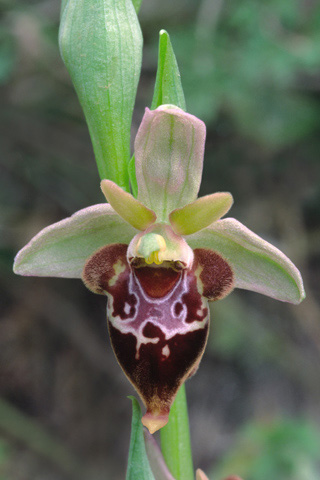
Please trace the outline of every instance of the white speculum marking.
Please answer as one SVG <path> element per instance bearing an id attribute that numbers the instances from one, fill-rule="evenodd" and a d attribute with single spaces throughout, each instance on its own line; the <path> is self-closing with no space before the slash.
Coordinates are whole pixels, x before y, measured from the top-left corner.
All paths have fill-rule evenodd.
<path id="1" fill-rule="evenodd" d="M 141 345 L 150 343 L 155 344 L 161 341 L 159 337 L 152 338 L 146 337 L 143 333 L 145 326 L 150 323 L 162 330 L 166 341 L 178 334 L 182 335 L 194 331 L 204 328 L 209 318 L 209 309 L 205 316 L 205 309 L 208 308 L 206 299 L 201 296 L 202 308 L 197 310 L 197 314 L 203 320 L 195 320 L 189 323 L 185 321 L 188 313 L 187 308 L 183 301 L 183 295 L 188 292 L 188 276 L 184 271 L 177 283 L 171 291 L 165 296 L 161 298 L 152 298 L 146 295 L 133 271 L 130 275 L 129 288 L 129 295 L 134 295 L 136 302 L 134 306 L 134 313 L 132 317 L 124 319 L 119 315 L 113 316 L 113 298 L 112 294 L 108 294 L 107 316 L 111 324 L 123 334 L 132 333 L 136 338 L 136 359 L 139 359 L 139 353 Z M 131 306 L 125 301 L 123 310 L 127 316 L 130 312 Z M 170 354 L 169 346 L 165 346 L 162 350 L 163 355 L 167 358 Z M 180 304 L 178 314 L 174 311 L 177 304 Z"/>
<path id="2" fill-rule="evenodd" d="M 170 350 L 168 345 L 164 346 L 166 347 L 163 347 L 162 351 L 162 355 L 166 357 L 167 358 L 168 358 L 170 354 Z"/>
<path id="3" fill-rule="evenodd" d="M 131 308 L 130 304 L 129 304 L 126 302 L 125 301 L 124 310 L 125 314 L 128 315 L 129 315 Z"/>

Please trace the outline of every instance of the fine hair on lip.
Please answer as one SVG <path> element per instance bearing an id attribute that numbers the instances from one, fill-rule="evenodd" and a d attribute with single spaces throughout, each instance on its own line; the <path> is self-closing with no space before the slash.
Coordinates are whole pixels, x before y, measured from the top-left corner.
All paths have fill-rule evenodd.
<path id="1" fill-rule="evenodd" d="M 128 260 L 132 268 L 140 268 L 148 266 L 148 267 L 155 268 L 170 268 L 176 271 L 180 271 L 186 268 L 187 267 L 184 262 L 178 260 L 176 261 L 164 261 L 160 264 L 153 263 L 149 264 L 146 262 L 144 258 L 140 257 L 133 257 Z"/>

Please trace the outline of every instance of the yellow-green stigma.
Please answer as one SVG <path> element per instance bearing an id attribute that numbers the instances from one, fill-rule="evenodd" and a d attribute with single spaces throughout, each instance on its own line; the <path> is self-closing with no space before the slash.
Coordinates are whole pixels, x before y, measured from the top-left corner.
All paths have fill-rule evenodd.
<path id="1" fill-rule="evenodd" d="M 147 233 L 140 238 L 136 247 L 137 256 L 142 256 L 147 264 L 156 263 L 154 264 L 159 265 L 164 261 L 161 257 L 161 252 L 164 252 L 166 249 L 166 244 L 165 239 L 161 235 L 154 233 Z"/>

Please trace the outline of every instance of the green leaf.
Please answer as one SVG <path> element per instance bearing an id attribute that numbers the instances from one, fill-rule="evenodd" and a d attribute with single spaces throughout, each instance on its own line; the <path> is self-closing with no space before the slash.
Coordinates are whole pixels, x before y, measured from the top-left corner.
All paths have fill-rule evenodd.
<path id="1" fill-rule="evenodd" d="M 138 14 L 139 11 L 142 3 L 142 0 L 132 0 L 133 5 L 137 14 Z"/>
<path id="2" fill-rule="evenodd" d="M 159 40 L 158 66 L 155 86 L 151 109 L 155 109 L 163 104 L 170 104 L 178 106 L 183 110 L 186 110 L 186 105 L 181 82 L 180 74 L 175 56 L 168 33 L 164 30 L 161 30 Z M 129 176 L 133 195 L 136 197 L 138 196 L 138 186 L 136 177 L 135 162 L 135 156 L 133 155 L 128 165 Z M 139 0 L 133 3 L 139 3 Z"/>
<path id="3" fill-rule="evenodd" d="M 132 396 L 128 397 L 132 400 L 132 406 L 133 412 L 129 454 L 128 465 L 126 476 L 126 480 L 155 480 L 147 457 L 141 420 L 141 410 L 138 401 Z"/>
<path id="4" fill-rule="evenodd" d="M 86 118 L 101 179 L 108 178 L 129 192 L 129 180 L 127 166 L 130 156 L 130 135 L 132 115 L 141 66 L 142 48 L 142 36 L 136 13 L 131 0 L 96 0 L 92 2 L 85 0 L 68 0 L 63 7 L 59 38 L 61 54 L 76 90 Z"/>
<path id="5" fill-rule="evenodd" d="M 137 198 L 138 194 L 138 186 L 136 177 L 135 162 L 135 155 L 133 155 L 130 160 L 128 164 L 128 170 L 130 182 L 131 187 L 133 196 L 136 198 Z"/>
<path id="6" fill-rule="evenodd" d="M 161 440 L 161 447 L 164 458 L 169 469 L 176 480 L 194 480 L 194 474 L 190 439 L 189 424 L 185 388 L 184 384 L 180 389 L 173 404 L 170 411 L 168 424 L 160 430 Z"/>
<path id="7" fill-rule="evenodd" d="M 174 52 L 171 43 L 169 35 L 165 30 L 161 30 L 160 33 L 159 42 L 158 63 L 155 87 L 154 92 L 151 109 L 155 109 L 159 106 L 165 104 L 172 104 L 177 106 L 186 111 L 186 106 L 185 99 L 182 87 L 180 73 Z"/>

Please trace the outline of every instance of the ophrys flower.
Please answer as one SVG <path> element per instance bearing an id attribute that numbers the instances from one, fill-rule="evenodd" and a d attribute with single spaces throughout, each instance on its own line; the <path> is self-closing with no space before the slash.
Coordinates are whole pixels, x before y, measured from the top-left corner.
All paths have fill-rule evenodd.
<path id="1" fill-rule="evenodd" d="M 152 433 L 167 422 L 171 404 L 181 384 L 196 371 L 204 351 L 208 333 L 209 321 L 208 301 L 221 299 L 235 287 L 256 291 L 280 300 L 298 303 L 305 297 L 300 272 L 284 254 L 232 218 L 220 219 L 231 207 L 233 200 L 231 194 L 222 192 L 197 199 L 201 179 L 205 139 L 205 126 L 200 120 L 176 107 L 166 105 L 151 111 L 147 109 L 135 140 L 135 154 L 138 195 L 137 199 L 109 180 L 102 180 L 101 188 L 109 203 L 92 206 L 78 212 L 71 217 L 45 228 L 18 253 L 15 262 L 15 272 L 22 275 L 56 276 L 82 279 L 89 289 L 108 296 L 107 318 L 111 341 L 117 359 L 148 409 L 142 421 Z"/>

